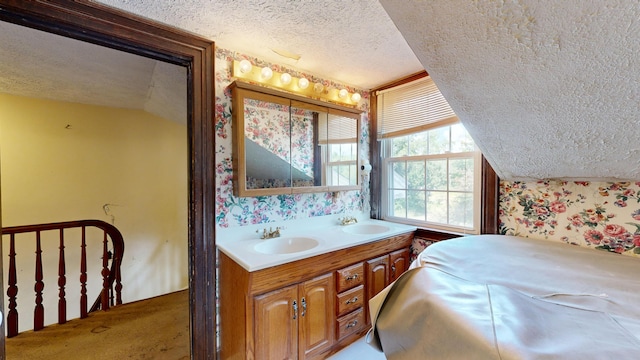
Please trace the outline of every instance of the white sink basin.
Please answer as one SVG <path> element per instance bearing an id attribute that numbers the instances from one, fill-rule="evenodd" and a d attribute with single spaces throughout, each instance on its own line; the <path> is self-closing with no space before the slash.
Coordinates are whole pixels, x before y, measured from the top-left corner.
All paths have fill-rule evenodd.
<path id="1" fill-rule="evenodd" d="M 258 244 L 254 246 L 255 250 L 261 253 L 268 254 L 287 254 L 299 252 L 315 248 L 319 243 L 317 240 L 305 237 L 288 237 L 284 238 L 278 238 L 263 240 Z"/>
<path id="2" fill-rule="evenodd" d="M 382 233 L 389 231 L 391 229 L 388 227 L 383 225 L 373 224 L 356 224 L 352 225 L 348 225 L 343 227 L 342 231 L 352 234 L 367 235 Z"/>

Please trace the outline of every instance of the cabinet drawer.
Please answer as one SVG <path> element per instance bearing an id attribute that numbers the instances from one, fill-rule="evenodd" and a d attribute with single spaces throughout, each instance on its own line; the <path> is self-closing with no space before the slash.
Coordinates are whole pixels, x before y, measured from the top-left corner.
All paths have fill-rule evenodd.
<path id="1" fill-rule="evenodd" d="M 363 306 L 364 302 L 364 289 L 363 285 L 359 285 L 359 286 L 350 290 L 341 293 L 337 295 L 337 316 L 340 316 L 358 308 Z"/>
<path id="2" fill-rule="evenodd" d="M 363 283 L 364 277 L 364 263 L 358 263 L 342 269 L 336 271 L 336 276 L 337 282 L 336 291 L 339 292 L 352 288 Z"/>
<path id="3" fill-rule="evenodd" d="M 360 309 L 353 311 L 353 312 L 341 317 L 337 321 L 337 337 L 339 341 L 346 337 L 363 329 L 365 325 L 364 316 L 364 312 L 362 308 L 358 308 Z"/>

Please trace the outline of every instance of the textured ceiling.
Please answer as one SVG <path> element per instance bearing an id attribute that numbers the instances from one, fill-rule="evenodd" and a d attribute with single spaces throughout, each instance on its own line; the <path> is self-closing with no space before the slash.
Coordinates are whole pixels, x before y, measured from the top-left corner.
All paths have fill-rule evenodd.
<path id="1" fill-rule="evenodd" d="M 95 45 L 0 21 L 0 92 L 23 96 L 112 107 L 144 110 L 167 119 L 186 124 L 186 68 L 169 64 Z"/>
<path id="2" fill-rule="evenodd" d="M 423 70 L 422 66 L 377 0 L 353 0 L 349 1 L 323 0 L 315 1 L 267 0 L 191 0 L 185 1 L 163 0 L 98 0 L 102 3 L 198 34 L 215 42 L 216 46 L 254 56 L 263 60 L 292 67 L 328 79 L 365 89 L 369 89 Z M 277 53 L 300 56 L 298 61 Z"/>
<path id="3" fill-rule="evenodd" d="M 480 1 L 453 0 L 404 1 L 400 7 L 395 0 L 380 0 L 392 19 L 501 178 L 508 179 L 541 179 L 556 178 L 589 180 L 640 179 L 640 31 L 640 7 L 638 1 L 562 1 L 540 0 Z"/>
<path id="4" fill-rule="evenodd" d="M 220 1 L 198 0 L 100 0 L 99 2 L 195 33 L 216 42 L 217 46 L 365 89 L 373 88 L 425 68 L 431 75 L 489 161 L 503 179 L 554 179 L 607 180 L 640 178 L 640 106 L 640 7 L 637 2 L 618 0 L 587 2 L 576 0 L 484 0 L 472 1 L 456 0 L 404 1 L 384 0 L 322 1 L 258 0 Z M 59 43 L 46 40 L 34 48 L 44 48 L 54 56 L 47 57 L 54 65 L 39 65 L 59 71 L 71 63 L 78 81 L 86 81 L 82 92 L 65 87 L 62 73 L 55 86 L 44 79 L 30 80 L 39 86 L 38 93 L 92 93 L 87 81 L 105 87 L 120 73 L 135 81 L 127 81 L 119 99 L 112 99 L 122 106 L 132 106 L 167 115 L 176 111 L 156 109 L 176 96 L 169 84 L 175 79 L 157 64 L 140 69 L 147 60 L 118 59 L 118 72 L 105 78 L 93 69 L 81 71 L 76 61 L 96 54 L 92 61 L 109 75 L 110 66 L 97 61 L 113 57 L 94 47 L 66 51 Z M 0 43 L 0 86 L 5 86 L 7 76 L 23 65 L 28 73 L 38 74 L 38 66 L 31 64 L 6 65 L 7 49 L 20 48 L 21 38 Z M 26 80 L 17 76 L 10 88 L 27 90 Z M 0 38 L 5 36 L 6 25 L 1 23 Z M 277 53 L 301 56 L 295 60 Z"/>

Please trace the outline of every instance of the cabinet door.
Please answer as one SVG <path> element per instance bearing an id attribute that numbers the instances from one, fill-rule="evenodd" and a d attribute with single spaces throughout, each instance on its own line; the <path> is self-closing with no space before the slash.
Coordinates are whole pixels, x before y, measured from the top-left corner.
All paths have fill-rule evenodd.
<path id="1" fill-rule="evenodd" d="M 390 253 L 390 274 L 389 283 L 391 283 L 397 279 L 400 275 L 408 269 L 410 256 L 409 249 L 402 249 Z"/>
<path id="2" fill-rule="evenodd" d="M 388 285 L 389 273 L 389 258 L 387 254 L 386 255 L 366 261 L 366 281 L 367 285 L 366 289 L 367 295 L 367 299 L 370 299 L 382 290 Z"/>
<path id="3" fill-rule="evenodd" d="M 298 346 L 298 319 L 300 315 L 300 307 L 298 301 L 298 286 L 294 285 L 258 296 L 254 297 L 255 315 L 255 326 L 254 330 L 255 344 L 255 359 L 296 359 Z"/>
<path id="4" fill-rule="evenodd" d="M 315 357 L 330 349 L 334 342 L 335 327 L 334 306 L 335 290 L 333 272 L 313 279 L 300 284 L 300 315 L 299 319 L 300 335 L 299 343 L 300 349 L 300 359 L 306 359 Z"/>

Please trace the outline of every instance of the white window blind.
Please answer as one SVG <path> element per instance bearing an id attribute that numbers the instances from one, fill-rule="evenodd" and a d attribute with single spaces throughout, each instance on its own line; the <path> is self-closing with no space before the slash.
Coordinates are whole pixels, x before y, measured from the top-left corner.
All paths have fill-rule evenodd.
<path id="1" fill-rule="evenodd" d="M 458 122 L 457 117 L 430 77 L 425 77 L 407 84 L 378 92 L 378 139 L 400 136 Z"/>
<path id="2" fill-rule="evenodd" d="M 336 144 L 337 143 L 353 143 L 357 142 L 357 135 L 358 133 L 357 128 L 358 122 L 352 118 L 329 113 L 327 118 L 321 117 L 319 123 L 319 143 L 323 144 L 330 143 Z"/>

